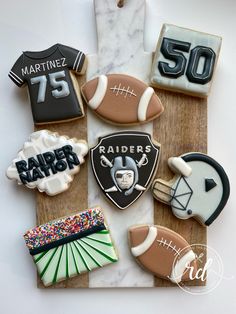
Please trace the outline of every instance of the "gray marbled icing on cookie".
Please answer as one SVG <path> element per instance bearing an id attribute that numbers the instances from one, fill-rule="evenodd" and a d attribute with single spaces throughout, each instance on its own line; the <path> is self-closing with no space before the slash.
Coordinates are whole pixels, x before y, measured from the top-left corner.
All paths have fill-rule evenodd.
<path id="1" fill-rule="evenodd" d="M 221 37 L 188 29 L 168 24 L 164 24 L 161 31 L 156 50 L 152 67 L 151 80 L 152 85 L 161 88 L 177 91 L 188 94 L 192 94 L 197 96 L 206 97 L 209 93 L 221 45 Z"/>

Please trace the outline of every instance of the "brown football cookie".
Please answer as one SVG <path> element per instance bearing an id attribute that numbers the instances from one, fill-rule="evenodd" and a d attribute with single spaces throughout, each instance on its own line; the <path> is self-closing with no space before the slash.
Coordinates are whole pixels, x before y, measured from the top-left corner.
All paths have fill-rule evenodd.
<path id="1" fill-rule="evenodd" d="M 109 75 L 101 75 L 98 77 L 93 79 L 82 86 L 82 94 L 89 107 L 100 117 L 109 123 L 121 125 L 139 124 L 148 122 L 158 117 L 162 113 L 164 109 L 160 100 L 154 91 L 154 89 L 143 82 L 131 76 L 120 74 L 111 74 Z"/>
<path id="2" fill-rule="evenodd" d="M 175 232 L 163 226 L 157 226 L 141 225 L 139 226 L 134 226 L 129 229 L 128 233 L 130 249 L 132 254 L 140 265 L 146 270 L 161 278 L 169 280 L 174 283 L 178 283 L 182 281 L 186 281 L 190 280 L 190 271 L 193 277 L 197 270 L 197 264 L 195 254 L 186 240 L 181 236 Z"/>

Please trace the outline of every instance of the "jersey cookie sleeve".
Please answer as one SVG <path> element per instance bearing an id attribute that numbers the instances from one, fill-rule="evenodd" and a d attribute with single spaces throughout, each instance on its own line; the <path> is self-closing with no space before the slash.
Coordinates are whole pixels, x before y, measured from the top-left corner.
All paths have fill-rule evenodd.
<path id="1" fill-rule="evenodd" d="M 23 55 L 21 55 L 17 60 L 10 71 L 8 75 L 13 82 L 19 87 L 23 86 L 25 82 L 25 78 L 22 70 L 23 68 Z"/>
<path id="2" fill-rule="evenodd" d="M 66 62 L 69 69 L 74 71 L 78 74 L 84 74 L 86 70 L 87 64 L 86 57 L 84 53 L 83 52 L 73 48 L 66 46 L 62 45 L 59 45 L 59 48 L 62 55 L 66 58 Z"/>

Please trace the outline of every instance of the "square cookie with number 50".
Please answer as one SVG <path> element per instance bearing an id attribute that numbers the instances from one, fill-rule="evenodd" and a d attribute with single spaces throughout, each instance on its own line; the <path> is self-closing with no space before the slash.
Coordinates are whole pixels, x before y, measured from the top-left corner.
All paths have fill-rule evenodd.
<path id="1" fill-rule="evenodd" d="M 168 24 L 164 24 L 161 31 L 152 67 L 151 80 L 151 84 L 155 87 L 176 91 L 200 97 L 207 97 L 209 93 L 220 50 L 222 38 L 221 37 L 184 28 Z"/>

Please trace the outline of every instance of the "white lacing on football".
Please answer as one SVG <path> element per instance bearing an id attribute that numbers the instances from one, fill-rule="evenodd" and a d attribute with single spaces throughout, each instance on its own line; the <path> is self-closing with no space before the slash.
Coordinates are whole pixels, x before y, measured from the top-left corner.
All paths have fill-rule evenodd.
<path id="1" fill-rule="evenodd" d="M 175 244 L 173 247 L 171 239 L 168 243 L 168 240 L 167 240 L 162 237 L 161 240 L 155 240 L 159 243 L 159 247 L 160 245 L 167 249 L 169 249 L 173 251 L 174 253 L 174 255 L 179 255 L 179 252 L 182 250 L 179 248 L 177 249 Z"/>
<path id="2" fill-rule="evenodd" d="M 155 240 L 157 236 L 157 229 L 158 228 L 150 226 L 152 227 L 149 227 L 149 231 L 147 236 L 143 242 L 137 246 L 131 248 L 131 253 L 132 251 L 133 256 L 137 257 L 145 253 L 151 246 Z"/>
<path id="3" fill-rule="evenodd" d="M 107 76 L 103 75 L 100 75 L 98 78 L 98 84 L 95 93 L 91 99 L 90 99 L 88 103 L 90 107 L 94 110 L 96 110 L 102 102 L 107 90 L 108 81 Z"/>
<path id="4" fill-rule="evenodd" d="M 154 91 L 153 88 L 149 87 L 144 91 L 144 92 L 141 97 L 139 102 L 138 109 L 138 120 L 141 121 L 139 122 L 146 121 L 146 118 L 148 106 L 152 96 L 153 96 Z"/>
<path id="5" fill-rule="evenodd" d="M 125 96 L 123 97 L 125 98 L 135 96 L 133 97 L 137 97 L 137 95 L 135 94 L 133 89 L 131 90 L 129 85 L 127 88 L 125 86 L 121 87 L 121 83 L 117 86 L 116 84 L 115 86 L 110 88 L 116 96 L 121 95 Z"/>
<path id="6" fill-rule="evenodd" d="M 173 283 L 177 283 L 181 282 L 185 270 L 187 265 L 194 261 L 196 257 L 193 251 L 191 249 L 190 251 L 183 256 L 183 257 L 178 260 L 172 270 L 171 274 L 169 278 Z"/>

